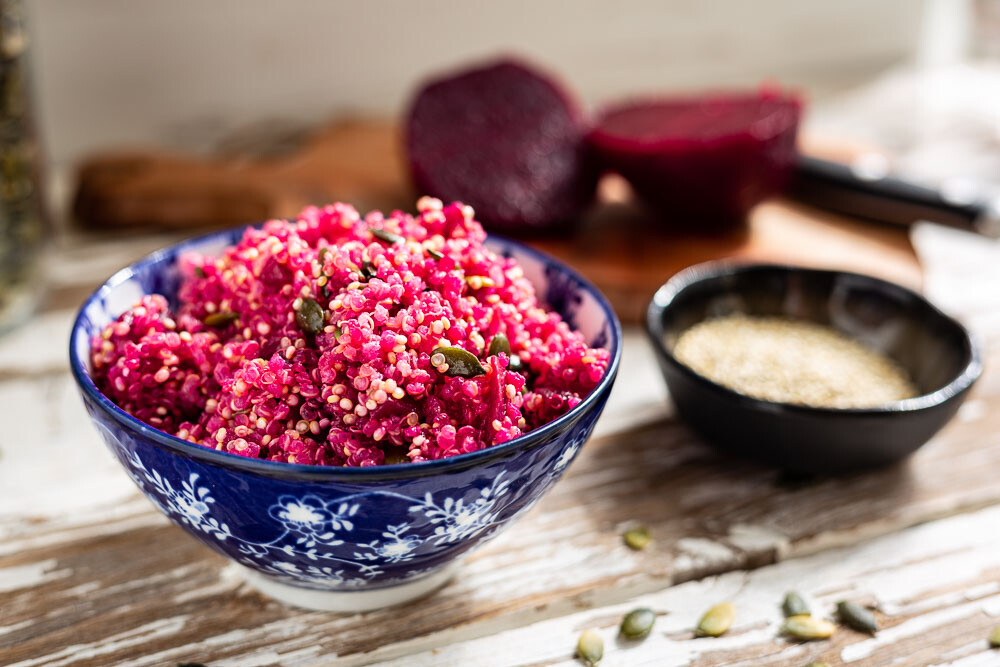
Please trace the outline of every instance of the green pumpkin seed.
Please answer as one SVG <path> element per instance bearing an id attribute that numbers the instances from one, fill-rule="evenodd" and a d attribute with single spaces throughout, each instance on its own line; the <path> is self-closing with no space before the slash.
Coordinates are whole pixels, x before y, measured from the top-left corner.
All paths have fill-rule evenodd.
<path id="1" fill-rule="evenodd" d="M 825 639 L 833 635 L 836 630 L 836 626 L 832 623 L 826 620 L 813 617 L 807 614 L 789 616 L 785 621 L 782 627 L 782 632 L 793 637 L 806 641 L 820 639 Z"/>
<path id="2" fill-rule="evenodd" d="M 310 298 L 303 298 L 301 307 L 295 313 L 295 318 L 296 322 L 301 329 L 307 333 L 316 334 L 320 333 L 324 329 L 325 313 L 322 307 L 314 300 Z"/>
<path id="3" fill-rule="evenodd" d="M 598 664 L 602 658 L 604 649 L 603 640 L 595 630 L 587 629 L 580 635 L 577 646 L 577 656 L 587 665 L 592 667 Z"/>
<path id="4" fill-rule="evenodd" d="M 808 615 L 811 613 L 808 605 L 804 598 L 798 592 L 791 591 L 786 594 L 782 605 L 782 609 L 785 617 L 804 615 Z"/>
<path id="5" fill-rule="evenodd" d="M 1000 648 L 1000 626 L 996 626 L 991 631 L 988 638 L 990 646 L 994 648 Z"/>
<path id="6" fill-rule="evenodd" d="M 389 244 L 396 244 L 405 242 L 405 238 L 395 233 L 381 228 L 369 227 L 369 230 L 374 237 Z"/>
<path id="7" fill-rule="evenodd" d="M 447 363 L 446 376 L 469 378 L 484 375 L 486 371 L 477 357 L 463 348 L 455 347 L 438 347 L 433 350 L 430 361 L 433 366 L 440 367 Z"/>
<path id="8" fill-rule="evenodd" d="M 701 637 L 706 636 L 717 637 L 722 635 L 729 630 L 733 622 L 735 615 L 735 609 L 732 603 L 728 602 L 724 602 L 716 605 L 709 609 L 701 618 L 696 629 L 696 635 Z"/>
<path id="9" fill-rule="evenodd" d="M 509 357 L 511 350 L 509 342 L 507 338 L 504 334 L 500 333 L 494 336 L 489 346 L 487 356 L 493 356 L 502 352 Z"/>
<path id="10" fill-rule="evenodd" d="M 646 526 L 637 526 L 626 531 L 623 535 L 623 539 L 626 545 L 630 548 L 637 551 L 641 550 L 647 547 L 651 541 L 651 537 Z"/>
<path id="11" fill-rule="evenodd" d="M 840 619 L 845 625 L 859 631 L 874 634 L 877 632 L 877 623 L 871 612 L 856 603 L 849 601 L 841 601 L 837 603 L 837 612 Z"/>
<path id="12" fill-rule="evenodd" d="M 656 620 L 656 614 L 651 609 L 645 608 L 639 608 L 627 614 L 623 619 L 620 628 L 620 634 L 627 639 L 641 639 L 646 637 L 650 632 Z"/>
<path id="13" fill-rule="evenodd" d="M 240 317 L 237 313 L 229 311 L 221 311 L 206 316 L 204 320 L 205 325 L 214 328 L 221 329 L 226 327 Z"/>
<path id="14" fill-rule="evenodd" d="M 444 258 L 444 254 L 436 250 L 430 248 L 426 248 L 427 253 L 436 260 L 440 260 Z"/>

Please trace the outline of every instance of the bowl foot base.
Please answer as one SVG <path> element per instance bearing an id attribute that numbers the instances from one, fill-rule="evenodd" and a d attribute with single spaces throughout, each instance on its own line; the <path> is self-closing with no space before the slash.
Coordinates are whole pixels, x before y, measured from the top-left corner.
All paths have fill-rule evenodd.
<path id="1" fill-rule="evenodd" d="M 287 605 L 318 611 L 326 611 L 340 613 L 352 613 L 368 611 L 402 604 L 430 594 L 446 584 L 456 571 L 454 565 L 449 565 L 438 571 L 416 580 L 373 590 L 341 591 L 327 591 L 305 588 L 285 583 L 241 566 L 242 573 L 248 583 L 262 593 Z"/>

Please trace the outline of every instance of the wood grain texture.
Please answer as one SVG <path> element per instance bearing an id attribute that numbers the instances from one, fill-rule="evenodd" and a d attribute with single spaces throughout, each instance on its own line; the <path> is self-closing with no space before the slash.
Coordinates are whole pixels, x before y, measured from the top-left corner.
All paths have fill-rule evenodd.
<path id="1" fill-rule="evenodd" d="M 817 659 L 836 664 L 925 666 L 930 664 L 995 665 L 1000 661 L 1000 651 L 990 648 L 986 636 L 1000 621 L 1000 540 L 994 531 L 981 529 L 1000 521 L 1000 509 L 992 508 L 898 532 L 850 549 L 836 549 L 748 572 L 733 572 L 639 596 L 624 603 L 599 606 L 479 640 L 456 643 L 436 651 L 429 651 L 382 663 L 400 667 L 431 665 L 571 665 L 576 636 L 585 628 L 597 629 L 605 641 L 605 656 L 600 665 L 741 665 L 800 666 Z M 836 602 L 845 598 L 873 608 L 880 628 L 874 637 L 841 627 L 829 640 L 803 643 L 782 636 L 780 602 L 790 588 L 808 596 L 814 616 L 832 618 Z M 721 638 L 694 638 L 693 628 L 701 614 L 710 606 L 726 599 L 733 602 L 737 611 L 732 629 Z M 622 615 L 642 605 L 658 613 L 652 633 L 642 642 L 623 641 L 616 635 Z"/>
<path id="2" fill-rule="evenodd" d="M 90 226 L 148 230 L 157 228 L 194 230 L 296 215 L 306 205 L 345 200 L 364 212 L 373 208 L 413 210 L 416 196 L 411 187 L 396 124 L 387 120 L 360 118 L 332 122 L 280 155 L 254 155 L 253 145 L 274 143 L 274 137 L 245 137 L 248 150 L 230 156 L 200 157 L 144 152 L 97 155 L 81 167 L 75 202 L 76 218 Z M 866 224 L 782 200 L 769 201 L 754 209 L 747 223 L 723 234 L 705 235 L 695 222 L 648 212 L 636 203 L 626 181 L 610 174 L 603 179 L 593 205 L 583 213 L 573 233 L 532 238 L 528 241 L 571 264 L 599 286 L 625 321 L 638 322 L 649 299 L 659 285 L 677 271 L 698 262 L 721 258 L 785 262 L 866 272 L 910 286 L 920 287 L 920 271 L 905 229 Z M 816 154 L 831 155 L 833 148 L 812 142 Z"/>
<path id="3" fill-rule="evenodd" d="M 611 629 L 620 611 L 652 596 L 676 596 L 692 610 L 715 598 L 711 582 L 751 581 L 740 572 L 717 580 L 702 578 L 766 565 L 812 554 L 833 559 L 823 573 L 824 585 L 851 586 L 828 551 L 839 546 L 867 550 L 866 540 L 910 526 L 1000 502 L 995 476 L 1000 459 L 1000 378 L 989 370 L 957 419 L 907 463 L 890 469 L 838 479 L 790 480 L 771 470 L 716 454 L 671 417 L 661 394 L 645 388 L 657 381 L 641 336 L 631 331 L 623 375 L 599 431 L 562 482 L 534 509 L 506 533 L 468 558 L 454 581 L 436 595 L 403 607 L 349 617 L 288 609 L 252 591 L 228 564 L 163 519 L 134 489 L 92 430 L 61 359 L 70 313 L 58 311 L 40 317 L 38 329 L 0 341 L 0 398 L 11 419 L 0 441 L 0 664 L 161 664 L 191 660 L 216 664 L 307 664 L 337 658 L 346 665 L 398 659 L 417 652 L 425 664 L 488 664 L 548 663 L 569 658 L 566 646 L 583 621 Z M 636 653 L 657 664 L 752 662 L 772 654 L 799 660 L 766 622 L 756 620 L 718 643 L 693 642 L 673 631 L 664 640 L 685 642 L 682 653 Z M 619 533 L 635 520 L 648 525 L 656 541 L 644 552 L 624 548 Z M 973 614 L 977 625 L 960 633 L 943 620 L 940 632 L 970 641 L 986 621 Z M 508 635 L 535 654 L 498 652 L 495 642 Z M 957 584 L 970 589 L 993 580 L 994 572 L 971 573 Z M 878 648 L 872 655 L 891 655 L 905 643 Z M 857 556 L 874 568 L 880 558 Z M 452 643 L 472 653 L 449 653 Z M 915 563 L 929 554 L 914 549 Z M 703 579 L 687 589 L 674 585 Z"/>
<path id="4" fill-rule="evenodd" d="M 905 229 L 859 222 L 783 199 L 767 201 L 754 208 L 745 227 L 715 236 L 679 231 L 677 222 L 657 219 L 635 204 L 617 177 L 607 176 L 599 202 L 583 220 L 577 234 L 565 237 L 532 239 L 533 244 L 571 264 L 594 282 L 607 296 L 624 322 L 640 322 L 651 297 L 660 284 L 677 272 L 695 263 L 719 259 L 783 263 L 862 272 L 918 289 L 922 282 L 921 273 Z"/>
<path id="5" fill-rule="evenodd" d="M 374 208 L 390 209 L 412 205 L 414 198 L 408 187 L 395 124 L 384 120 L 360 119 L 335 122 L 311 131 L 283 127 L 232 138 L 229 148 L 211 156 L 142 151 L 105 153 L 90 158 L 81 165 L 73 208 L 76 219 L 86 225 L 99 228 L 164 229 L 190 229 L 238 225 L 277 217 L 292 217 L 307 205 L 338 201 L 350 202 L 365 211 Z"/>
<path id="6" fill-rule="evenodd" d="M 982 644 L 999 593 L 994 509 L 976 511 L 1000 502 L 994 471 L 1000 466 L 1000 375 L 990 366 L 957 419 L 912 459 L 898 467 L 839 479 L 788 479 L 769 469 L 716 454 L 673 418 L 650 351 L 637 328 L 627 329 L 622 374 L 591 442 L 555 489 L 506 533 L 466 559 L 455 580 L 434 596 L 399 608 L 346 617 L 286 608 L 249 589 L 232 566 L 173 526 L 141 497 L 90 425 L 66 366 L 66 342 L 74 307 L 95 284 L 121 266 L 175 239 L 176 235 L 101 238 L 76 232 L 60 238 L 48 261 L 49 300 L 29 325 L 0 340 L 0 405 L 7 420 L 0 432 L 0 664 L 171 664 L 191 660 L 216 665 L 321 664 L 546 664 L 570 661 L 575 637 L 584 627 L 597 627 L 608 639 L 606 664 L 803 664 L 813 655 L 877 665 L 906 657 L 902 664 L 961 661 L 968 665 L 990 663 Z M 800 646 L 775 638 L 775 607 L 785 587 L 799 587 L 827 606 L 840 595 L 877 603 L 886 629 L 875 645 L 845 630 L 829 642 Z M 868 263 L 883 255 L 907 265 L 909 246 L 862 227 L 816 242 L 815 218 L 789 216 L 786 209 L 755 250 L 761 258 L 829 264 L 852 249 L 854 233 L 868 239 Z M 734 597 L 741 612 L 733 634 L 718 640 L 691 640 L 690 625 L 704 607 L 724 597 Z M 639 646 L 620 646 L 612 636 L 621 614 L 642 603 L 663 612 L 655 635 Z M 655 543 L 642 553 L 624 548 L 619 534 L 635 521 L 649 525 Z M 988 353 L 1000 350 L 1000 319 L 981 319 Z M 897 582 L 892 590 L 879 587 L 884 578 Z"/>

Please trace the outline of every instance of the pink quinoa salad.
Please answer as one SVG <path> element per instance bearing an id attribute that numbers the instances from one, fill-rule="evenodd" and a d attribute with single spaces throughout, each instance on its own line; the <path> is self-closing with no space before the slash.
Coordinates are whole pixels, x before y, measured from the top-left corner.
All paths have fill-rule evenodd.
<path id="1" fill-rule="evenodd" d="M 543 308 L 517 261 L 497 255 L 483 245 L 485 234 L 470 207 L 425 197 L 418 202 L 418 215 L 371 213 L 364 217 L 345 203 L 306 208 L 295 221 L 272 220 L 259 229 L 249 228 L 238 243 L 214 257 L 189 253 L 181 258 L 182 283 L 175 312 L 162 295 L 146 295 L 92 341 L 93 374 L 100 389 L 124 410 L 154 427 L 196 444 L 238 455 L 281 462 L 335 466 L 363 466 L 433 460 L 479 450 L 513 439 L 558 417 L 577 405 L 600 381 L 610 360 L 607 350 L 592 348 L 555 313 Z"/>

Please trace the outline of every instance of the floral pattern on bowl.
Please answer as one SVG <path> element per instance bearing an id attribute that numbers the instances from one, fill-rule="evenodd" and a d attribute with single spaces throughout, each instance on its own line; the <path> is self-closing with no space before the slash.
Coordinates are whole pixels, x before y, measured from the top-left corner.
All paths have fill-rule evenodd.
<path id="1" fill-rule="evenodd" d="M 440 574 L 448 564 L 493 536 L 530 507 L 556 482 L 588 439 L 603 408 L 618 369 L 621 329 L 611 308 L 595 288 L 556 260 L 515 242 L 491 236 L 487 243 L 495 250 L 516 257 L 540 293 L 558 292 L 558 305 L 591 343 L 606 346 L 613 354 L 606 377 L 580 405 L 553 422 L 502 445 L 448 459 L 368 468 L 322 468 L 247 459 L 184 442 L 150 427 L 122 411 L 99 392 L 88 375 L 88 340 L 145 292 L 176 293 L 179 281 L 175 268 L 177 255 L 188 251 L 213 252 L 234 241 L 242 230 L 228 230 L 188 241 L 155 253 L 115 275 L 82 306 L 71 336 L 71 364 L 87 409 L 110 449 L 145 495 L 173 522 L 216 551 L 249 569 L 271 594 L 294 603 L 343 610 L 360 609 L 403 601 L 428 588 L 414 584 Z M 302 600 L 296 593 L 306 590 L 348 595 L 346 602 L 330 605 Z M 384 591 L 366 602 L 357 593 Z"/>

